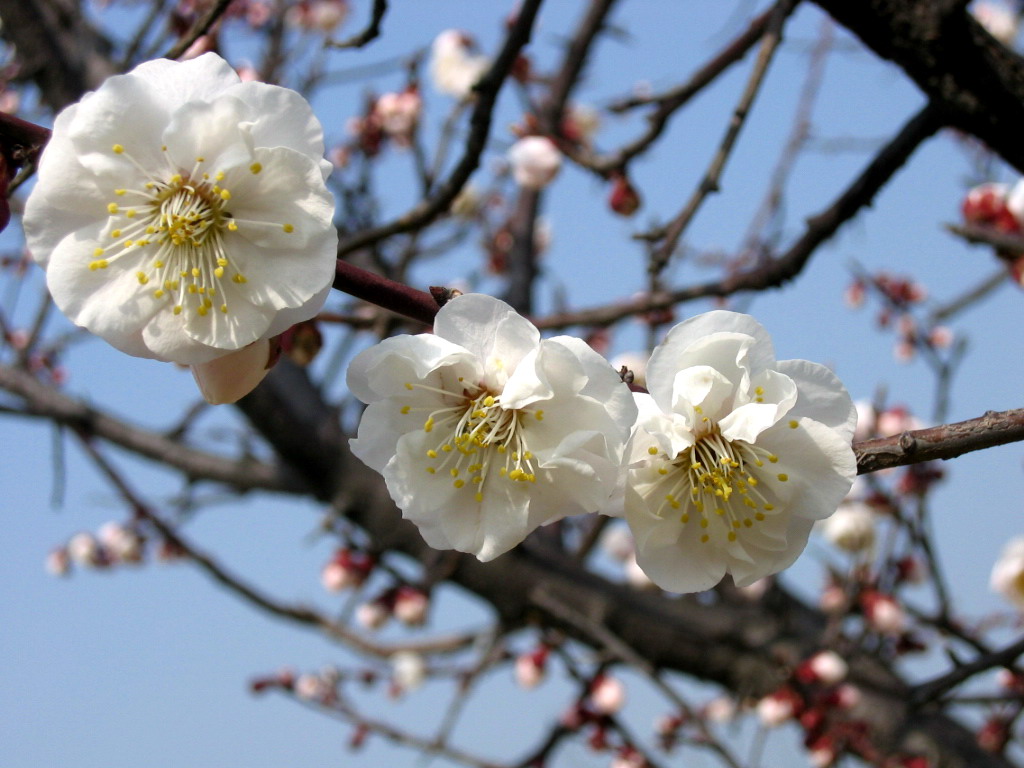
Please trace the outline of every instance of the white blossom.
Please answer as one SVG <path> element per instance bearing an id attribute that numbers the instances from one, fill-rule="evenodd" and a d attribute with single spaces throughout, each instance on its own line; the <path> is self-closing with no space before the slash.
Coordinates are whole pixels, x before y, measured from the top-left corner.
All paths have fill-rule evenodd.
<path id="1" fill-rule="evenodd" d="M 846 678 L 848 671 L 848 665 L 835 651 L 822 651 L 812 657 L 808 662 L 808 668 L 818 681 L 826 685 L 835 685 Z"/>
<path id="2" fill-rule="evenodd" d="M 819 524 L 821 533 L 828 542 L 839 549 L 852 553 L 863 552 L 871 549 L 875 542 L 875 515 L 870 506 L 864 502 L 850 501 L 843 503 L 833 515 Z"/>
<path id="3" fill-rule="evenodd" d="M 595 712 L 604 715 L 613 715 L 622 709 L 625 703 L 626 693 L 624 684 L 617 678 L 602 673 L 593 682 L 589 696 L 589 701 Z"/>
<path id="4" fill-rule="evenodd" d="M 66 550 L 70 561 L 81 566 L 90 567 L 99 566 L 102 562 L 102 550 L 96 539 L 91 533 L 81 532 L 72 536 L 67 543 Z"/>
<path id="5" fill-rule="evenodd" d="M 537 329 L 505 303 L 481 294 L 467 294 L 450 300 L 436 315 L 434 333 L 390 338 L 356 356 L 349 368 L 348 385 L 353 394 L 368 405 L 351 446 L 354 454 L 383 475 L 392 498 L 432 547 L 470 552 L 485 562 L 514 547 L 535 528 L 568 515 L 602 510 L 616 489 L 623 447 L 636 413 L 630 393 L 606 361 L 579 339 L 564 336 L 542 340 Z"/>
<path id="6" fill-rule="evenodd" d="M 543 136 L 525 136 L 512 145 L 508 152 L 508 158 L 514 179 L 518 185 L 527 189 L 540 189 L 548 185 L 560 171 L 562 154 L 551 140 Z"/>
<path id="7" fill-rule="evenodd" d="M 127 563 L 136 563 L 141 561 L 143 553 L 143 542 L 136 530 L 112 521 L 104 524 L 99 530 L 98 538 L 104 549 L 114 561 Z"/>
<path id="8" fill-rule="evenodd" d="M 473 87 L 487 71 L 491 63 L 487 56 L 475 52 L 472 40 L 467 34 L 458 30 L 450 29 L 441 32 L 433 42 L 429 67 L 432 80 L 436 89 L 442 93 L 461 99 L 467 98 L 471 93 Z"/>
<path id="9" fill-rule="evenodd" d="M 358 624 L 368 630 L 375 630 L 380 628 L 387 622 L 390 617 L 390 612 L 387 606 L 378 600 L 374 600 L 369 602 L 363 603 L 356 608 L 355 617 Z"/>
<path id="10" fill-rule="evenodd" d="M 422 99 L 416 89 L 408 89 L 403 91 L 386 93 L 380 96 L 376 101 L 373 108 L 373 116 L 379 124 L 382 131 L 400 146 L 408 146 L 419 121 L 422 109 Z"/>
<path id="11" fill-rule="evenodd" d="M 409 692 L 418 689 L 423 683 L 426 678 L 426 664 L 422 655 L 414 651 L 400 651 L 391 655 L 389 659 L 392 671 L 392 680 L 399 693 Z"/>
<path id="12" fill-rule="evenodd" d="M 41 160 L 38 181 L 27 202 L 24 220 L 28 249 L 47 272 L 47 284 L 58 306 L 70 319 L 128 354 L 189 365 L 201 364 L 277 334 L 317 313 L 331 288 L 338 238 L 332 222 L 334 202 L 324 182 L 331 169 L 323 156 L 322 129 L 305 100 L 294 91 L 257 82 L 243 83 L 222 58 L 211 53 L 183 63 L 161 60 L 144 63 L 127 74 L 111 77 L 100 88 L 60 113 Z"/>
<path id="13" fill-rule="evenodd" d="M 677 325 L 652 355 L 646 372 L 650 394 L 636 394 L 640 415 L 629 447 L 625 515 L 636 539 L 638 563 L 659 587 L 680 593 L 708 589 L 729 573 L 740 588 L 789 566 L 804 548 L 813 523 L 833 513 L 851 486 L 857 468 L 851 444 L 857 411 L 839 380 L 824 366 L 801 360 L 776 362 L 770 337 L 751 316 L 714 310 Z"/>
<path id="14" fill-rule="evenodd" d="M 991 573 L 990 584 L 992 589 L 1020 609 L 1024 609 L 1024 537 L 1015 537 L 1008 542 L 995 564 Z"/>

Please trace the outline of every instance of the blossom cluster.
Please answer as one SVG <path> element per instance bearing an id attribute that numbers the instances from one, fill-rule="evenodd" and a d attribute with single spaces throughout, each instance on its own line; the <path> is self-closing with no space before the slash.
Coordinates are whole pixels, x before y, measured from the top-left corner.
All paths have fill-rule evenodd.
<path id="1" fill-rule="evenodd" d="M 632 393 L 612 366 L 581 340 L 564 336 L 542 339 L 537 328 L 501 300 L 470 293 L 450 300 L 438 313 L 432 334 L 394 337 L 358 354 L 349 367 L 348 386 L 367 405 L 351 448 L 356 456 L 383 475 L 392 499 L 432 547 L 470 552 L 485 562 L 513 548 L 538 527 L 572 514 L 600 512 L 625 518 L 635 540 L 635 562 L 657 586 L 676 592 L 708 589 L 729 573 L 741 588 L 790 565 L 804 548 L 814 522 L 832 515 L 849 490 L 857 470 L 851 446 L 857 411 L 839 380 L 825 367 L 805 361 L 776 361 L 769 336 L 751 316 L 725 311 L 707 312 L 675 326 L 651 356 L 646 378 L 650 393 Z"/>
<path id="2" fill-rule="evenodd" d="M 729 573 L 740 588 L 789 566 L 803 549 L 814 522 L 832 515 L 849 489 L 856 469 L 851 443 L 857 413 L 841 382 L 825 367 L 805 361 L 777 361 L 767 332 L 750 316 L 715 310 L 678 324 L 654 351 L 646 368 L 647 392 L 632 393 L 621 375 L 587 342 L 568 336 L 542 338 L 537 328 L 506 304 L 487 295 L 467 294 L 451 299 L 435 317 L 433 333 L 390 338 L 356 356 L 348 370 L 348 389 L 366 405 L 352 453 L 383 476 L 392 499 L 432 547 L 470 552 L 484 562 L 511 550 L 537 528 L 568 516 L 597 512 L 624 518 L 636 543 L 628 558 L 654 585 L 680 593 L 708 589 Z M 316 315 L 332 286 L 337 247 L 322 130 L 307 103 L 295 91 L 241 79 L 219 56 L 209 53 L 184 62 L 153 61 L 112 79 L 58 116 L 23 218 L 29 251 L 44 268 L 53 300 L 72 321 L 129 354 L 188 365 L 209 402 L 231 402 L 254 388 L 280 353 L 319 346 L 306 330 L 286 332 Z M 486 65 L 460 33 L 445 33 L 434 44 L 434 73 L 448 91 L 465 99 Z M 552 181 L 560 166 L 560 150 L 547 136 L 525 135 L 509 152 L 513 175 L 522 187 L 537 189 Z M 413 88 L 375 100 L 369 113 L 378 133 L 407 142 L 419 119 L 420 97 Z M 380 624 L 392 615 L 414 625 L 426 617 L 426 595 L 399 589 L 363 606 L 365 625 Z M 323 571 L 324 585 L 337 591 L 362 582 L 374 566 L 342 550 Z M 639 203 L 626 190 L 619 206 L 628 213 Z M 582 117 L 575 141 L 586 141 Z"/>

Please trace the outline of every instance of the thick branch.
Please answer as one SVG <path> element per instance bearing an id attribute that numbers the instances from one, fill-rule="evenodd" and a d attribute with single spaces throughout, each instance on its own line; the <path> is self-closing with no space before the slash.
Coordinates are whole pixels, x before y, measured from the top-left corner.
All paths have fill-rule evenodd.
<path id="1" fill-rule="evenodd" d="M 965 3 L 938 3 L 933 0 L 814 0 L 826 11 L 855 34 L 878 55 L 899 65 L 941 111 L 945 123 L 976 136 L 1020 171 L 1024 172 L 1024 144 L 1020 140 L 1020 127 L 1024 122 L 1024 59 L 992 38 L 967 12 Z"/>

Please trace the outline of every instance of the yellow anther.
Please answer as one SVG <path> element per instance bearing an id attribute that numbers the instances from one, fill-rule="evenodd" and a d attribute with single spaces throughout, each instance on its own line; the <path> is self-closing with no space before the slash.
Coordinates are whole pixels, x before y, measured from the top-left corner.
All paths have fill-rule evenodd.
<path id="1" fill-rule="evenodd" d="M 745 518 L 743 521 L 743 525 L 748 528 L 752 527 L 753 523 L 749 518 Z"/>
<path id="2" fill-rule="evenodd" d="M 426 454 L 429 458 L 434 459 L 438 457 L 437 451 L 433 449 L 429 449 L 426 453 Z"/>
<path id="3" fill-rule="evenodd" d="M 222 278 L 224 274 L 224 268 L 222 267 L 218 267 L 214 269 L 214 274 L 217 279 Z"/>
<path id="4" fill-rule="evenodd" d="M 123 246 L 126 250 L 127 249 L 134 245 L 134 241 L 133 241 L 129 239 L 124 241 Z"/>
<path id="5" fill-rule="evenodd" d="M 725 514 L 725 509 L 720 507 L 719 507 L 714 510 L 714 511 L 717 516 L 724 516 Z"/>
<path id="6" fill-rule="evenodd" d="M 180 184 L 183 180 L 181 174 L 175 174 L 171 177 L 170 182 L 172 184 Z"/>
<path id="7" fill-rule="evenodd" d="M 163 289 L 158 289 L 153 292 L 153 296 L 158 299 L 164 297 L 165 293 Z"/>
<path id="8" fill-rule="evenodd" d="M 123 196 L 127 193 L 125 189 L 115 189 L 115 195 L 119 196 Z"/>
<path id="9" fill-rule="evenodd" d="M 459 473 L 459 469 L 457 468 L 453 468 L 449 471 L 452 477 L 457 477 Z"/>
<path id="10" fill-rule="evenodd" d="M 465 486 L 465 481 L 460 478 L 461 479 L 457 479 L 453 482 L 453 486 L 458 489 L 459 489 Z"/>
<path id="11" fill-rule="evenodd" d="M 784 473 L 781 473 L 777 475 L 779 481 L 784 482 L 788 481 L 788 475 Z"/>
<path id="12" fill-rule="evenodd" d="M 222 258 L 218 258 L 216 262 L 218 266 L 223 267 L 227 266 L 229 264 L 228 263 L 227 259 Z"/>
<path id="13" fill-rule="evenodd" d="M 406 405 L 401 407 L 400 411 L 403 415 L 409 413 L 411 409 L 410 405 Z"/>
<path id="14" fill-rule="evenodd" d="M 507 471 L 504 467 L 499 470 L 499 476 L 505 477 L 507 475 Z"/>
<path id="15" fill-rule="evenodd" d="M 90 262 L 89 267 L 90 271 L 95 271 L 99 269 L 104 269 L 108 267 L 109 263 L 107 260 L 98 260 Z"/>
<path id="16" fill-rule="evenodd" d="M 404 386 L 407 390 L 412 391 L 414 387 L 413 387 L 412 383 L 408 382 L 404 382 Z"/>
<path id="17" fill-rule="evenodd" d="M 490 407 L 494 405 L 495 400 L 492 396 L 488 395 L 489 396 L 485 397 L 483 402 L 486 407 Z"/>
<path id="18" fill-rule="evenodd" d="M 173 309 L 173 314 L 176 315 L 180 315 L 182 311 L 182 306 L 180 305 L 176 305 Z"/>
<path id="19" fill-rule="evenodd" d="M 707 518 L 702 518 L 700 522 L 700 527 L 705 529 L 709 527 L 709 522 Z"/>
<path id="20" fill-rule="evenodd" d="M 795 420 L 791 420 L 788 422 L 788 426 L 792 429 L 796 429 L 799 425 L 797 421 Z"/>
<path id="21" fill-rule="evenodd" d="M 104 249 L 99 247 L 98 247 L 94 249 L 94 256 L 98 257 L 103 255 L 104 253 Z"/>
<path id="22" fill-rule="evenodd" d="M 688 523 L 690 518 L 689 513 L 685 512 L 680 516 L 680 521 L 683 525 L 684 524 Z"/>
<path id="23" fill-rule="evenodd" d="M 294 227 L 291 223 L 287 223 L 282 226 L 283 231 L 286 233 L 291 233 L 294 231 Z"/>
<path id="24" fill-rule="evenodd" d="M 143 285 L 147 284 L 149 282 L 149 278 L 142 272 L 137 272 L 137 278 L 139 283 Z"/>
<path id="25" fill-rule="evenodd" d="M 647 450 L 648 454 L 653 456 L 658 454 L 659 453 L 659 449 L 655 446 L 650 446 Z"/>
<path id="26" fill-rule="evenodd" d="M 763 508 L 767 511 L 772 511 L 775 509 L 774 505 L 770 504 L 765 504 Z"/>
<path id="27" fill-rule="evenodd" d="M 187 288 L 188 293 L 192 294 L 196 294 L 197 292 L 197 288 L 194 284 L 190 284 Z"/>
<path id="28" fill-rule="evenodd" d="M 709 535 L 707 534 L 703 534 L 700 539 L 702 543 L 707 543 L 709 540 Z"/>
<path id="29" fill-rule="evenodd" d="M 666 475 L 668 474 L 668 470 L 664 467 L 659 467 L 657 471 L 661 475 Z"/>
<path id="30" fill-rule="evenodd" d="M 251 173 L 256 174 L 260 173 L 262 169 L 262 165 L 258 162 L 254 162 L 254 163 L 250 165 L 249 169 Z"/>
<path id="31" fill-rule="evenodd" d="M 499 445 L 497 448 L 497 452 L 500 454 L 504 455 L 507 451 L 507 447 L 504 445 Z"/>
<path id="32" fill-rule="evenodd" d="M 432 431 L 434 424 L 434 420 L 432 417 L 428 417 L 428 418 L 424 424 L 424 431 L 428 433 Z"/>
<path id="33" fill-rule="evenodd" d="M 197 157 L 196 158 L 196 162 L 199 163 L 205 162 L 205 158 L 201 156 Z"/>
<path id="34" fill-rule="evenodd" d="M 226 201 L 231 199 L 231 192 L 227 189 L 221 189 L 219 195 L 222 199 Z"/>
<path id="35" fill-rule="evenodd" d="M 448 453 L 452 452 L 453 448 L 450 444 L 445 444 L 447 445 L 442 446 L 442 451 L 446 453 Z"/>
<path id="36" fill-rule="evenodd" d="M 219 311 L 224 314 L 228 314 L 228 308 L 226 304 L 221 304 L 219 308 Z"/>
<path id="37" fill-rule="evenodd" d="M 728 536 L 728 540 L 731 542 L 735 542 L 737 538 L 737 534 L 733 531 L 729 531 Z"/>
<path id="38" fill-rule="evenodd" d="M 764 391 L 763 387 L 760 386 L 756 386 L 758 387 L 755 387 L 755 394 L 758 395 L 763 395 Z"/>
<path id="39" fill-rule="evenodd" d="M 765 520 L 766 516 L 762 513 L 758 511 L 755 515 L 756 520 L 761 521 Z"/>
<path id="40" fill-rule="evenodd" d="M 115 238 L 119 238 L 121 236 L 122 232 L 120 229 L 116 229 L 111 232 L 111 236 Z"/>
<path id="41" fill-rule="evenodd" d="M 221 170 L 216 172 L 215 177 L 216 181 L 222 181 L 225 177 L 225 173 Z"/>
<path id="42" fill-rule="evenodd" d="M 236 231 L 238 230 L 238 226 L 236 222 L 234 220 L 230 220 L 227 226 L 230 231 Z"/>
<path id="43" fill-rule="evenodd" d="M 426 469 L 427 473 L 431 474 L 435 474 L 437 470 L 433 467 L 427 467 Z"/>
<path id="44" fill-rule="evenodd" d="M 533 460 L 534 456 L 531 451 L 526 451 L 523 455 L 523 460 L 528 461 Z"/>
<path id="45" fill-rule="evenodd" d="M 239 284 L 243 284 L 247 282 L 247 279 L 241 273 L 237 273 L 232 277 L 232 281 Z"/>
<path id="46" fill-rule="evenodd" d="M 544 416 L 544 411 L 542 410 L 538 410 L 536 411 L 535 412 L 535 416 L 536 420 L 541 421 L 543 420 Z"/>
<path id="47" fill-rule="evenodd" d="M 116 154 L 121 154 L 125 151 L 123 146 L 120 144 L 114 144 L 112 147 L 112 151 Z"/>
<path id="48" fill-rule="evenodd" d="M 752 486 L 756 486 L 758 484 L 758 480 L 754 477 L 749 475 L 746 479 L 747 483 L 748 483 Z"/>
<path id="49" fill-rule="evenodd" d="M 204 317 L 208 314 L 208 308 L 204 305 L 200 305 L 197 310 L 199 316 Z"/>
<path id="50" fill-rule="evenodd" d="M 119 206 L 115 203 L 112 202 L 107 205 L 107 209 L 109 214 L 117 214 L 119 210 Z"/>
<path id="51" fill-rule="evenodd" d="M 768 458 L 770 463 L 777 463 L 779 459 L 778 456 L 773 454 L 769 454 Z"/>
<path id="52" fill-rule="evenodd" d="M 521 469 L 517 468 L 508 473 L 508 477 L 513 480 L 519 480 L 524 478 L 527 474 Z"/>
<path id="53" fill-rule="evenodd" d="M 478 502 L 478 503 L 483 501 L 483 493 L 478 491 L 475 495 L 474 497 L 476 502 Z"/>
<path id="54" fill-rule="evenodd" d="M 134 209 L 127 209 L 125 212 L 125 216 L 129 218 L 134 218 L 136 215 L 136 210 Z"/>

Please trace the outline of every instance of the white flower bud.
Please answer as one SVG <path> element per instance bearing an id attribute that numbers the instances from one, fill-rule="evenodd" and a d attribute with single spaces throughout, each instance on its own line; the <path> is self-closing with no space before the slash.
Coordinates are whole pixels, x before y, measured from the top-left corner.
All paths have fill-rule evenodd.
<path id="1" fill-rule="evenodd" d="M 87 567 L 93 567 L 101 564 L 102 560 L 101 548 L 93 535 L 85 531 L 72 536 L 67 545 L 66 550 L 71 561 L 79 565 Z"/>
<path id="2" fill-rule="evenodd" d="M 589 699 L 594 710 L 600 714 L 607 715 L 613 715 L 621 709 L 625 702 L 625 687 L 619 679 L 606 675 L 599 675 L 594 681 L 591 688 Z"/>
<path id="3" fill-rule="evenodd" d="M 368 630 L 376 630 L 383 626 L 387 621 L 390 615 L 388 608 L 379 601 L 371 601 L 360 605 L 356 608 L 355 617 L 360 626 Z"/>
<path id="4" fill-rule="evenodd" d="M 402 586 L 397 591 L 393 608 L 393 614 L 399 621 L 408 626 L 419 626 L 425 622 L 429 605 L 428 596 L 418 589 L 407 586 Z"/>
<path id="5" fill-rule="evenodd" d="M 411 651 L 400 651 L 389 657 L 392 670 L 392 680 L 399 692 L 408 692 L 418 689 L 423 683 L 426 678 L 426 664 L 421 654 Z"/>
<path id="6" fill-rule="evenodd" d="M 824 651 L 817 654 L 809 660 L 808 667 L 818 680 L 825 685 L 834 685 L 844 680 L 848 672 L 848 665 L 839 655 L 832 651 Z"/>
<path id="7" fill-rule="evenodd" d="M 559 172 L 562 160 L 561 153 L 551 140 L 542 136 L 526 136 L 515 143 L 507 153 L 514 180 L 522 187 L 536 190 L 547 186 Z"/>
<path id="8" fill-rule="evenodd" d="M 844 502 L 835 513 L 820 523 L 821 533 L 828 542 L 841 550 L 852 553 L 863 552 L 871 549 L 875 542 L 875 515 L 869 506 L 861 502 Z"/>

